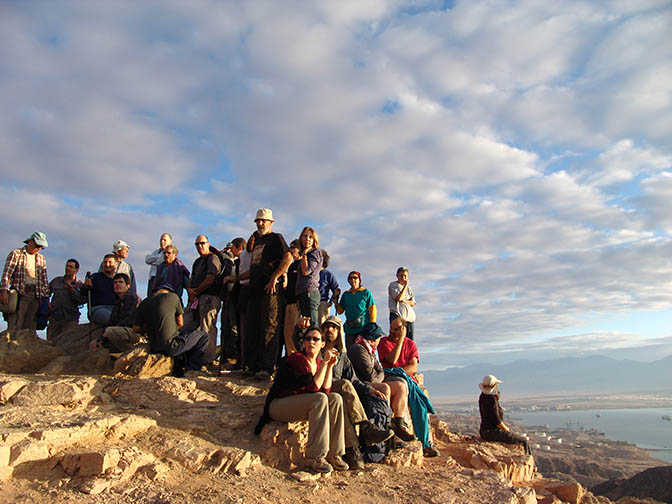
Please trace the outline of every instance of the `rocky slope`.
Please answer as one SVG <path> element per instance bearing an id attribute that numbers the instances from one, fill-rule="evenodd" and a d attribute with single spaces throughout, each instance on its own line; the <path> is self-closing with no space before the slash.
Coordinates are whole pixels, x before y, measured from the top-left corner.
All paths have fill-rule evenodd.
<path id="1" fill-rule="evenodd" d="M 617 479 L 608 481 L 595 486 L 592 491 L 597 494 L 606 496 L 612 499 L 618 499 L 624 496 L 630 496 L 657 499 L 656 500 L 667 503 L 672 503 L 672 466 L 662 467 L 650 468 L 628 479 Z"/>
<path id="2" fill-rule="evenodd" d="M 117 360 L 113 368 L 108 355 L 77 349 L 73 355 L 22 331 L 9 339 L 6 333 L 0 333 L 0 410 L 0 503 L 118 503 L 192 503 L 209 502 L 338 503 L 405 502 L 503 504 L 611 503 L 607 497 L 595 497 L 579 484 L 540 478 L 533 460 L 516 447 L 487 443 L 451 432 L 443 421 L 434 420 L 432 428 L 442 455 L 435 459 L 423 459 L 418 441 L 388 457 L 384 464 L 371 464 L 364 470 L 318 476 L 298 470 L 308 431 L 305 422 L 267 425 L 259 438 L 251 433 L 262 408 L 266 388 L 234 376 L 216 377 L 192 373 L 180 379 L 169 376 L 170 359 L 153 357 L 140 349 Z M 60 373 L 90 372 L 98 366 L 106 374 L 64 376 Z"/>

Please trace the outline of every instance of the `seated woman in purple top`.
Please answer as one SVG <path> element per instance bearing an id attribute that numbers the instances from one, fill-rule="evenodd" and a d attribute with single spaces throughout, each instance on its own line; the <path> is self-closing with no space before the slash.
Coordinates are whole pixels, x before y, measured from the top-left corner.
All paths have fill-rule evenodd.
<path id="1" fill-rule="evenodd" d="M 299 240 L 301 248 L 295 294 L 298 298 L 300 312 L 302 316 L 310 317 L 312 325 L 318 326 L 318 310 L 320 302 L 319 283 L 319 277 L 323 262 L 321 250 L 319 248 L 319 239 L 318 235 L 314 229 L 310 227 L 304 227 L 301 233 Z"/>

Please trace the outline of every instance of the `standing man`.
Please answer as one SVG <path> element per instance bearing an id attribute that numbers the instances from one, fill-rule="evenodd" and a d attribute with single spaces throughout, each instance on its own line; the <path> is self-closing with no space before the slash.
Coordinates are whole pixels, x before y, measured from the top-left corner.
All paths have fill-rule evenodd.
<path id="1" fill-rule="evenodd" d="M 280 323 L 284 300 L 282 294 L 281 277 L 293 260 L 283 236 L 272 231 L 274 220 L 270 209 L 264 208 L 258 210 L 255 217 L 258 235 L 255 241 L 251 259 L 250 272 L 250 294 L 248 306 L 246 337 L 246 353 L 247 375 L 253 375 L 260 380 L 269 380 L 274 371 L 279 351 L 279 336 L 281 329 Z"/>
<path id="2" fill-rule="evenodd" d="M 181 301 L 184 288 L 188 288 L 190 273 L 186 266 L 178 257 L 178 249 L 172 244 L 166 246 L 163 252 L 163 257 L 164 261 L 158 266 L 156 274 L 151 285 L 151 289 L 148 292 L 148 297 L 160 284 L 168 283 Z"/>
<path id="3" fill-rule="evenodd" d="M 103 259 L 101 271 L 87 277 L 80 291 L 83 296 L 87 296 L 90 291 L 89 305 L 89 321 L 95 323 L 107 326 L 115 303 L 117 298 L 114 291 L 113 279 L 117 266 L 116 256 L 113 254 L 106 254 Z"/>
<path id="4" fill-rule="evenodd" d="M 49 286 L 48 282 L 45 257 L 38 252 L 48 246 L 46 235 L 41 232 L 34 232 L 30 237 L 24 240 L 25 246 L 19 249 L 12 250 L 7 256 L 0 284 L 0 303 L 7 304 L 9 296 L 9 289 L 14 288 L 18 293 L 18 305 L 15 313 L 5 315 L 10 333 L 15 330 L 26 329 L 36 330 L 36 317 L 42 298 L 49 297 Z"/>
<path id="5" fill-rule="evenodd" d="M 143 300 L 138 308 L 132 329 L 136 333 L 143 333 L 147 335 L 152 353 L 161 354 L 175 358 L 173 374 L 177 376 L 182 376 L 185 370 L 200 371 L 204 361 L 204 356 L 209 340 L 208 334 L 201 330 L 196 330 L 188 332 L 182 328 L 184 323 L 182 303 L 168 284 L 162 284 L 155 290 L 154 295 Z"/>
<path id="6" fill-rule="evenodd" d="M 135 277 L 133 269 L 131 265 L 125 261 L 129 254 L 129 245 L 122 240 L 117 240 L 113 245 L 113 254 L 116 259 L 116 269 L 114 273 L 124 273 L 129 276 L 131 284 L 130 283 L 132 292 L 137 293 L 137 289 Z M 99 272 L 103 272 L 103 264 L 100 265 Z"/>
<path id="7" fill-rule="evenodd" d="M 210 245 L 208 237 L 204 235 L 198 235 L 195 241 L 195 246 L 199 256 L 193 264 L 190 286 L 187 290 L 189 298 L 188 306 L 194 310 L 194 318 L 200 329 L 208 334 L 208 345 L 205 354 L 205 366 L 213 366 L 216 352 L 217 329 L 216 324 L 221 302 L 215 280 L 221 270 L 222 266 L 219 256 L 219 251 Z"/>
<path id="8" fill-rule="evenodd" d="M 222 272 L 222 291 L 220 295 L 222 303 L 220 330 L 221 351 L 220 364 L 226 362 L 234 366 L 234 369 L 240 369 L 241 356 L 240 341 L 238 326 L 238 314 L 237 293 L 234 289 L 238 276 L 239 258 L 246 245 L 245 238 L 237 237 L 221 253 L 224 260 Z"/>
<path id="9" fill-rule="evenodd" d="M 78 307 L 86 303 L 86 299 L 80 292 L 83 283 L 77 279 L 76 275 L 79 270 L 79 262 L 75 259 L 71 259 L 66 260 L 64 276 L 55 277 L 49 284 L 51 294 L 51 298 L 49 314 L 49 323 L 47 329 L 47 340 L 56 340 L 60 334 L 77 326 L 79 322 L 80 312 Z"/>
<path id="10" fill-rule="evenodd" d="M 408 269 L 402 266 L 397 269 L 397 280 L 390 283 L 388 287 L 388 304 L 390 312 L 390 322 L 399 317 L 403 318 L 406 322 L 406 332 L 407 336 L 410 340 L 414 339 L 413 325 L 416 317 L 415 312 L 413 308 L 416 304 L 414 295 L 409 282 L 409 276 Z"/>
<path id="11" fill-rule="evenodd" d="M 163 233 L 160 237 L 159 248 L 145 256 L 145 263 L 150 265 L 150 270 L 147 288 L 147 296 L 151 295 L 155 276 L 156 278 L 158 266 L 164 262 L 164 252 L 167 246 L 172 244 L 172 236 L 167 233 Z"/>

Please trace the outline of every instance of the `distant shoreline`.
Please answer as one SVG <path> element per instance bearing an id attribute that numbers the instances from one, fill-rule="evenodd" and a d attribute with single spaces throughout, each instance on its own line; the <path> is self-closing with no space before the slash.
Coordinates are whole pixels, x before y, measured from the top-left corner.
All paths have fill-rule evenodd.
<path id="1" fill-rule="evenodd" d="M 637 393 L 629 392 L 622 393 L 583 394 L 579 395 L 531 396 L 519 397 L 506 395 L 502 397 L 502 405 L 508 412 L 525 411 L 556 411 L 579 410 L 610 409 L 672 408 L 672 392 L 666 393 Z M 430 397 L 435 409 L 453 412 L 466 412 L 477 411 L 478 393 L 471 398 L 463 397 Z"/>

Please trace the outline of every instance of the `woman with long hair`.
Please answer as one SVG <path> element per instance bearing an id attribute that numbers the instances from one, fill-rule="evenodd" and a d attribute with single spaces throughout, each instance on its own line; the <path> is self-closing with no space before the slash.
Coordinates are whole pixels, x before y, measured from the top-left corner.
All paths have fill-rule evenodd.
<path id="1" fill-rule="evenodd" d="M 311 325 L 317 326 L 319 322 L 318 317 L 318 311 L 320 302 L 319 283 L 320 271 L 323 263 L 322 252 L 319 248 L 319 238 L 317 232 L 311 227 L 304 227 L 299 237 L 300 251 L 300 259 L 297 278 L 295 288 L 295 292 L 298 299 L 301 316 L 310 317 Z"/>
<path id="2" fill-rule="evenodd" d="M 254 432 L 259 434 L 263 426 L 270 420 L 289 422 L 307 419 L 309 431 L 305 454 L 307 467 L 318 473 L 327 473 L 333 470 L 349 470 L 349 465 L 343 461 L 342 457 L 345 452 L 343 402 L 341 396 L 331 391 L 333 367 L 338 359 L 338 351 L 334 349 L 325 351 L 322 359 L 320 355 L 325 345 L 325 340 L 321 329 L 312 325 L 306 331 L 303 337 L 303 350 L 295 352 L 281 361 L 273 384 L 267 396 L 263 414 Z"/>

